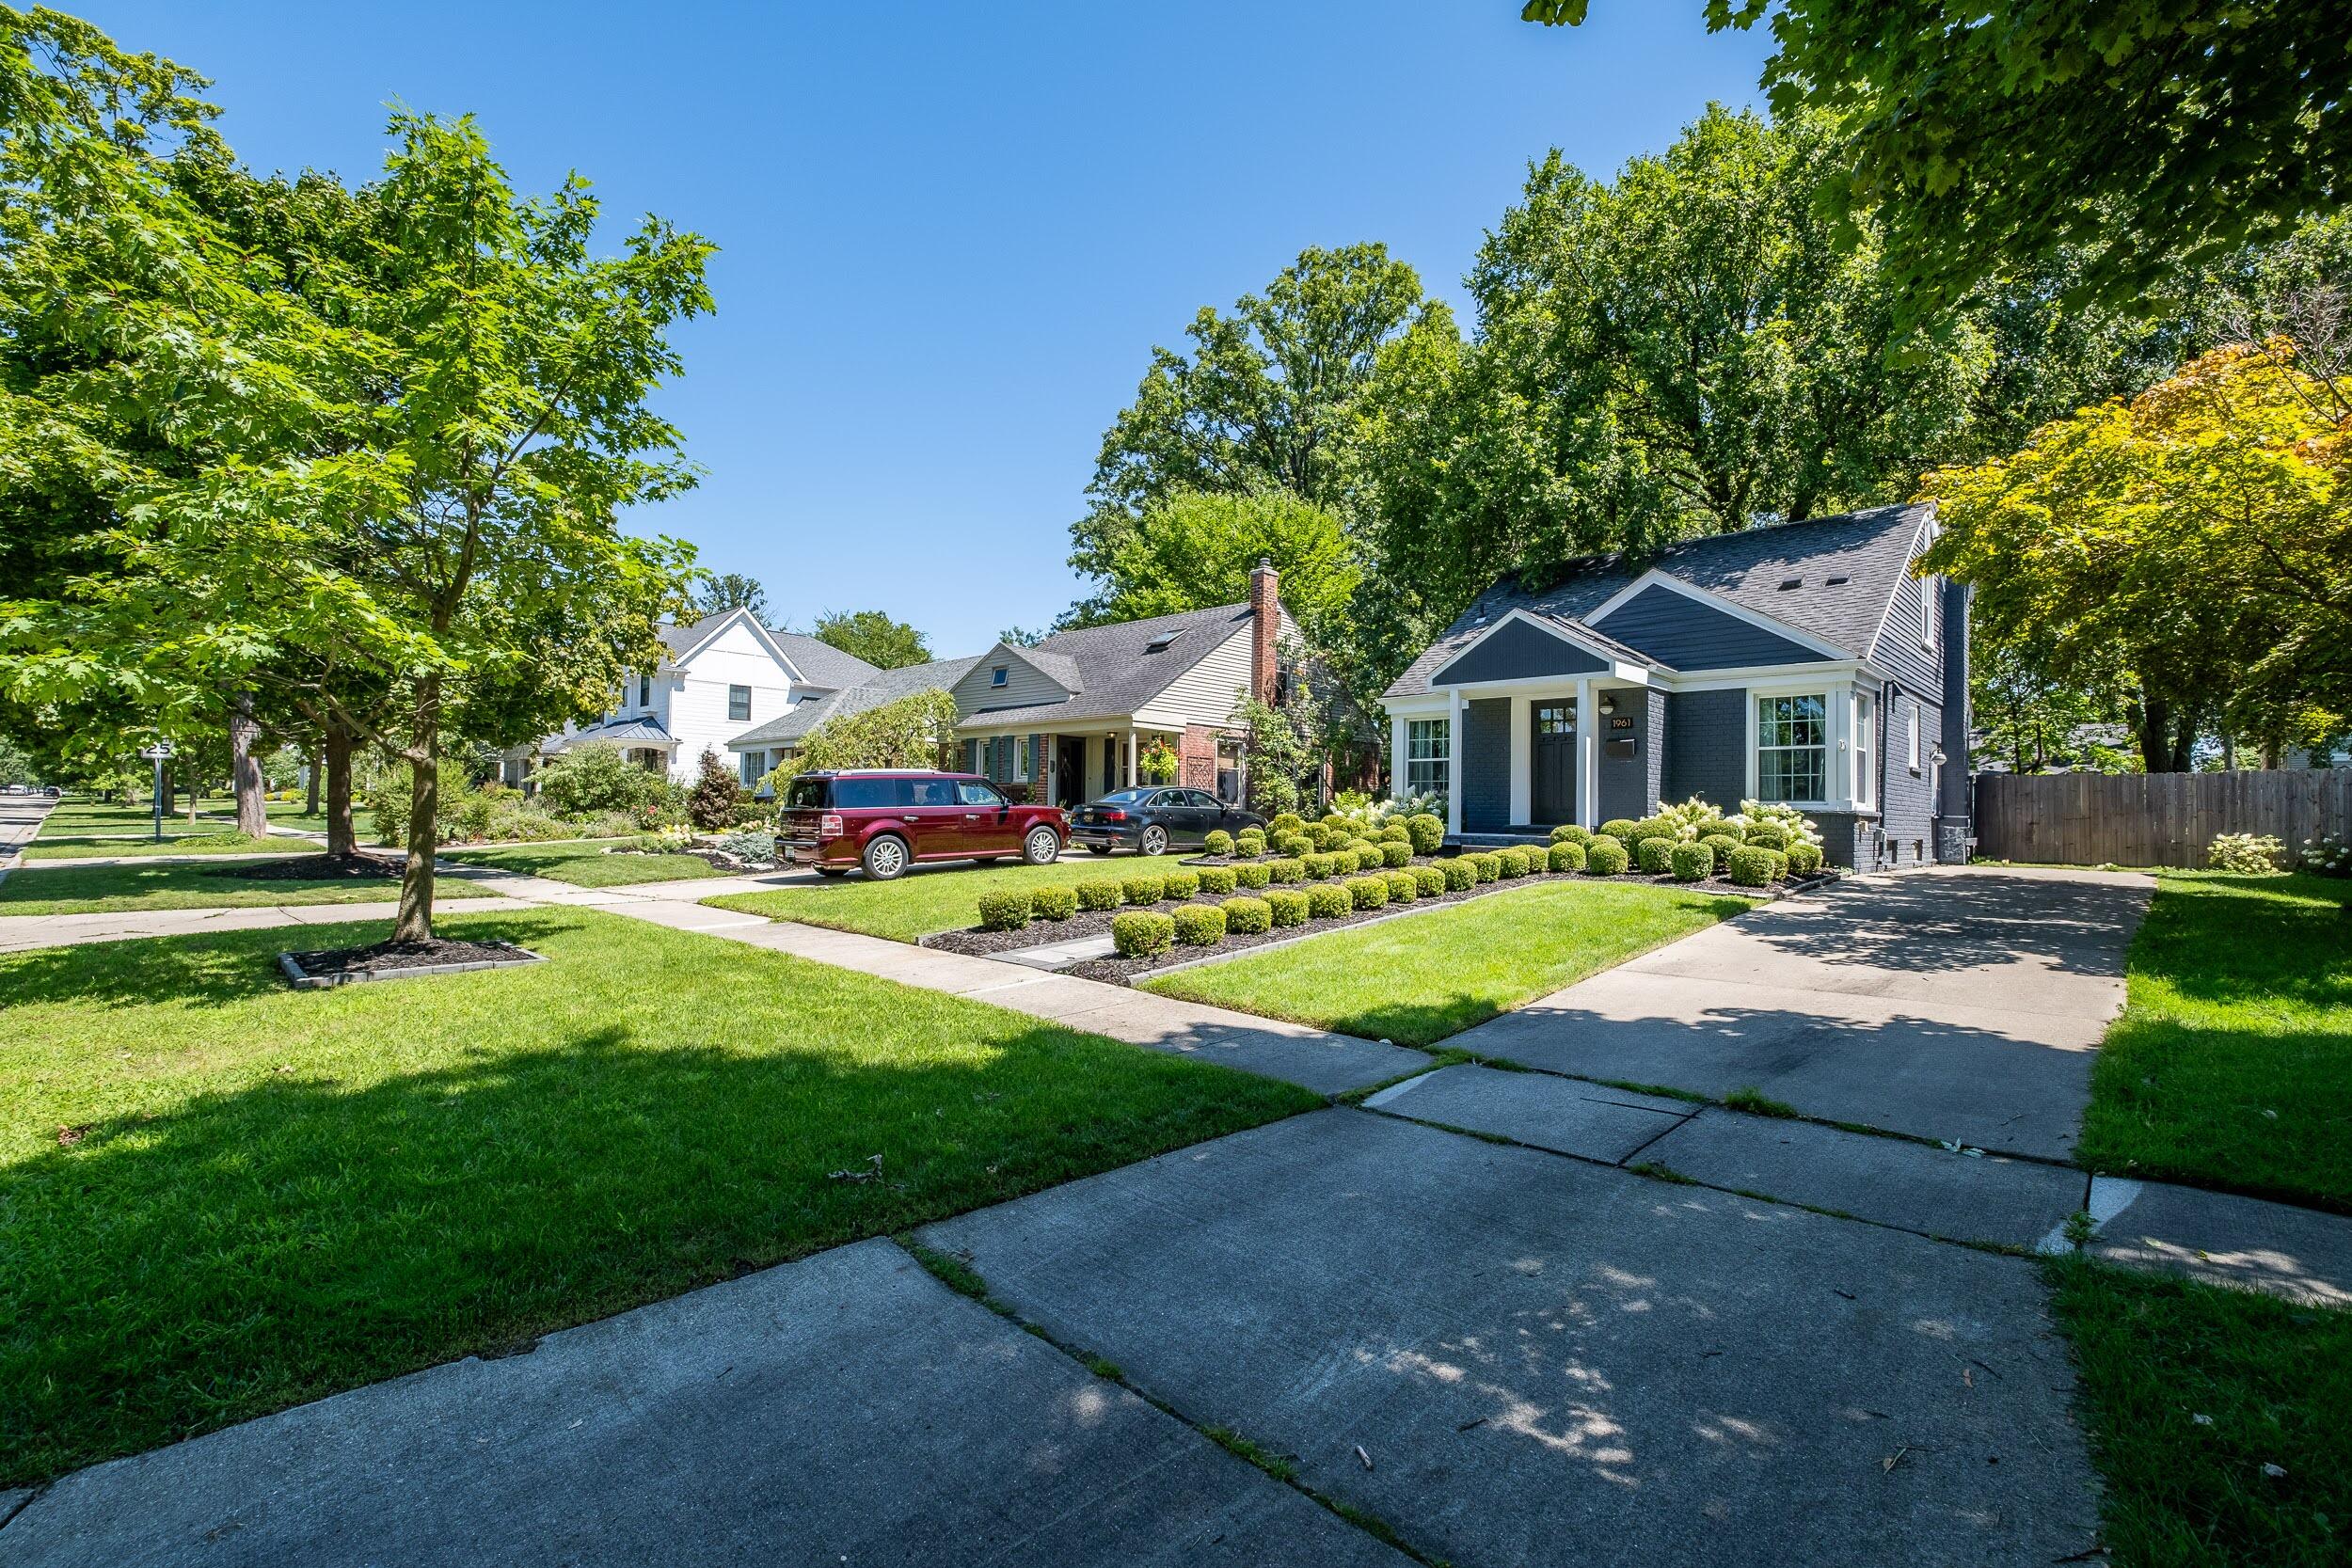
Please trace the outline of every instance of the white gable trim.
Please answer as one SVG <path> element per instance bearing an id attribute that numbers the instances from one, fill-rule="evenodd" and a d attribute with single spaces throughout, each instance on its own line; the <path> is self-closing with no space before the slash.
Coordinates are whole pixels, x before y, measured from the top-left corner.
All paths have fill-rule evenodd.
<path id="1" fill-rule="evenodd" d="M 1453 654 L 1431 674 L 1429 684 L 1434 690 L 1490 683 L 1442 682 L 1438 678 L 1505 626 L 1515 622 L 1524 623 L 1592 657 L 1603 660 L 1612 678 L 1645 684 L 1652 673 L 1650 665 L 1629 663 L 1613 651 L 1574 633 L 1572 629 L 1548 618 L 1530 613 L 1523 608 L 1514 608 Z M 1602 672 L 1591 672 L 1586 678 L 1598 678 Z"/>
<path id="2" fill-rule="evenodd" d="M 1757 611 L 1674 576 L 1662 568 L 1653 567 L 1581 618 L 1597 628 L 1603 620 L 1651 586 L 1662 587 L 1700 604 L 1808 648 L 1827 659 L 1852 659 L 1857 652 L 1837 648 L 1820 637 L 1763 612 Z"/>
<path id="3" fill-rule="evenodd" d="M 1929 503 L 1928 514 L 1915 531 L 1904 563 L 1903 576 L 1910 577 L 1912 564 L 1933 540 L 1937 528 L 1932 503 Z M 1892 614 L 1897 593 L 1890 593 L 1873 634 L 1867 653 L 1875 656 L 1886 634 L 1887 623 Z"/>
<path id="4" fill-rule="evenodd" d="M 767 628 L 747 609 L 739 607 L 727 612 L 713 628 L 692 645 L 670 658 L 667 662 L 671 668 L 681 670 L 706 647 L 728 630 L 739 620 L 747 624 L 768 653 L 782 666 L 795 685 L 808 684 L 799 670 Z"/>

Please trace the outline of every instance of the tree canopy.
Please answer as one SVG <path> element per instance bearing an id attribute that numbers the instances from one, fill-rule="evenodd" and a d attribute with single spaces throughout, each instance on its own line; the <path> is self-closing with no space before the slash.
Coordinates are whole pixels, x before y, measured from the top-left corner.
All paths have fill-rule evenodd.
<path id="1" fill-rule="evenodd" d="M 827 611 L 818 615 L 813 633 L 821 641 L 883 670 L 927 663 L 934 657 L 923 634 L 911 625 L 894 619 L 882 610 Z"/>
<path id="2" fill-rule="evenodd" d="M 1263 490 L 1236 495 L 1178 490 L 1150 503 L 1109 562 L 1110 574 L 1084 614 L 1081 624 L 1104 624 L 1247 601 L 1251 573 L 1262 559 L 1279 570 L 1281 599 L 1319 645 L 1329 645 L 1345 638 L 1348 613 L 1362 571 L 1340 516 L 1283 490 Z"/>
<path id="3" fill-rule="evenodd" d="M 2082 260 L 2073 300 L 2127 304 L 2181 281 L 2181 268 L 2217 262 L 2247 245 L 2281 239 L 2301 217 L 2333 210 L 2352 174 L 2352 54 L 2341 8 L 2278 0 L 2189 6 L 2171 0 L 1915 0 L 1867 6 L 1835 0 L 1704 0 L 1709 30 L 1751 27 L 1768 17 L 1777 46 L 1763 73 L 1775 116 L 1824 111 L 1837 127 L 1837 147 L 1821 193 L 1829 209 L 1853 221 L 1868 214 L 1883 232 L 1901 323 L 1944 323 L 1979 285 L 2079 250 Z M 1573 25 L 1584 20 L 1589 0 L 1528 0 L 1521 13 L 1530 21 Z"/>
<path id="4" fill-rule="evenodd" d="M 748 610 L 755 617 L 764 620 L 768 610 L 764 587 L 758 580 L 744 574 L 729 572 L 712 575 L 703 579 L 695 594 L 696 608 L 706 616 L 739 609 Z"/>

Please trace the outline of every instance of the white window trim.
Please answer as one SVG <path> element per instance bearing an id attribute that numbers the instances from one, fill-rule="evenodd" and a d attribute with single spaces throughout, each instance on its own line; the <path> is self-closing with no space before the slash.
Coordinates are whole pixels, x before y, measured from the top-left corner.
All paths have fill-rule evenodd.
<path id="1" fill-rule="evenodd" d="M 1919 709 L 1915 704 L 1911 706 L 1908 716 L 1908 769 L 1915 776 L 1922 772 L 1921 734 L 1921 721 Z"/>
<path id="2" fill-rule="evenodd" d="M 1759 799 L 1757 698 L 1767 696 L 1816 695 L 1824 697 L 1827 727 L 1824 784 L 1835 792 L 1836 799 L 1786 802 L 1804 811 L 1876 814 L 1877 805 L 1858 806 L 1852 798 L 1851 696 L 1856 684 L 1846 677 L 1826 680 L 1817 675 L 1788 678 L 1757 679 L 1744 683 L 1744 798 Z"/>
<path id="3" fill-rule="evenodd" d="M 1406 792 L 1409 795 L 1444 794 L 1451 768 L 1453 740 L 1451 719 L 1443 714 L 1430 717 L 1409 717 L 1406 719 L 1406 755 L 1405 761 Z M 1427 756 L 1415 756 L 1412 752 L 1414 725 L 1430 725 L 1432 740 L 1442 736 L 1440 748 Z M 1428 788 L 1415 788 L 1414 780 L 1416 767 L 1431 769 L 1431 782 Z"/>
<path id="4" fill-rule="evenodd" d="M 1875 806 L 1875 737 L 1877 714 L 1875 694 L 1857 688 L 1851 696 L 1851 796 L 1857 809 L 1869 809 Z"/>
<path id="5" fill-rule="evenodd" d="M 1936 644 L 1936 629 L 1937 578 L 1931 576 L 1919 578 L 1922 606 L 1920 639 L 1923 649 L 1932 650 Z"/>

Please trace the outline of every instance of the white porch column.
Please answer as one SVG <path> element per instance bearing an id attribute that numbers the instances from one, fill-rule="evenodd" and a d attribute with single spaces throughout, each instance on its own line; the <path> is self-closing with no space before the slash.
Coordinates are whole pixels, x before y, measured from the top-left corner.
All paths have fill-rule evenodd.
<path id="1" fill-rule="evenodd" d="M 1588 829 L 1597 827 L 1601 819 L 1597 814 L 1597 764 L 1600 745 L 1599 716 L 1595 706 L 1595 696 L 1592 680 L 1579 680 L 1577 689 L 1577 813 L 1579 824 Z"/>
<path id="2" fill-rule="evenodd" d="M 1127 732 L 1126 784 L 1132 787 L 1139 783 L 1139 752 L 1137 732 L 1132 725 Z"/>
<path id="3" fill-rule="evenodd" d="M 1464 705 L 1458 689 L 1449 692 L 1447 817 L 1449 832 L 1458 837 L 1462 831 L 1463 792 Z"/>
<path id="4" fill-rule="evenodd" d="M 1509 768 L 1509 824 L 1514 827 L 1533 822 L 1532 783 L 1531 699 L 1522 695 L 1510 698 L 1509 716 L 1510 729 L 1507 751 Z"/>
<path id="5" fill-rule="evenodd" d="M 1408 792 L 1408 759 L 1407 721 L 1403 715 L 1392 715 L 1391 719 L 1391 800 L 1402 800 Z"/>

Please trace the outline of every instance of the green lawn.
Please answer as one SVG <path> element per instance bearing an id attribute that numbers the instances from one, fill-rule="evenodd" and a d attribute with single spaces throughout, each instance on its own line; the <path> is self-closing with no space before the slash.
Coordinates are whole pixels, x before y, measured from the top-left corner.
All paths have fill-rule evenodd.
<path id="1" fill-rule="evenodd" d="M 605 853 L 609 840 L 519 845 L 496 847 L 446 850 L 442 858 L 453 862 L 491 866 L 587 887 L 602 887 L 722 876 L 708 862 L 697 856 L 682 854 L 636 855 Z"/>
<path id="2" fill-rule="evenodd" d="M 2074 1350 L 2087 1433 L 2105 1480 L 2104 1535 L 2114 1562 L 2143 1568 L 2321 1568 L 2352 1560 L 2352 1312 L 2296 1307 L 2255 1294 L 2128 1273 L 2077 1259 L 2049 1264 L 2055 1311 Z"/>
<path id="3" fill-rule="evenodd" d="M 1111 857 L 1056 863 L 1050 865 L 977 868 L 958 864 L 915 869 L 894 882 L 871 882 L 858 875 L 830 882 L 715 897 L 704 902 L 727 909 L 909 942 L 935 932 L 971 927 L 977 922 L 977 900 L 987 892 L 1067 884 L 1099 877 L 1120 878 L 1180 867 L 1184 856 L 1145 857 L 1121 854 Z"/>
<path id="4" fill-rule="evenodd" d="M 0 1050 L 0 1486 L 25 1482 L 473 1352 L 517 1347 L 538 1335 L 841 1243 L 900 1229 L 1322 1104 L 1311 1092 L 868 976 L 583 910 L 519 909 L 444 919 L 444 934 L 513 939 L 548 957 L 544 966 L 311 991 L 289 990 L 271 962 L 291 933 L 274 930 L 65 948 L 0 957 L 8 1024 Z M 381 924 L 303 928 L 304 946 L 379 939 Z"/>
<path id="5" fill-rule="evenodd" d="M 1150 990 L 1410 1046 L 1424 1046 L 1750 907 L 1744 899 L 1659 885 L 1560 879 L 1494 895 L 1406 918 L 1333 931 L 1296 944 L 1236 958 L 1145 982 Z"/>
<path id="6" fill-rule="evenodd" d="M 97 866 L 20 867 L 0 880 L 0 917 L 73 914 L 244 906 L 389 901 L 398 896 L 398 880 L 373 881 L 289 879 L 250 880 L 214 875 L 216 868 L 191 863 Z"/>
<path id="7" fill-rule="evenodd" d="M 2352 1212 L 2352 882 L 2302 876 L 2257 879 L 2165 871 L 2128 958 L 2128 1005 L 2098 1053 L 2077 1159 L 2088 1167 L 2119 1174 L 2176 1180 Z"/>
<path id="8" fill-rule="evenodd" d="M 199 820 L 190 823 L 183 808 L 163 819 L 161 842 L 152 837 L 154 822 L 150 809 L 69 800 L 50 811 L 37 838 L 24 848 L 24 860 L 172 854 L 285 852 L 316 851 L 316 844 L 296 838 L 247 839 L 236 833 L 231 801 L 212 800 L 201 807 Z M 272 826 L 324 831 L 324 819 L 303 815 L 301 801 L 271 802 L 268 809 Z"/>

